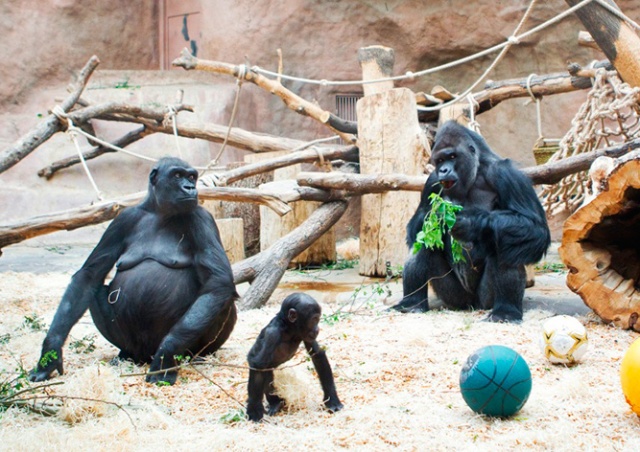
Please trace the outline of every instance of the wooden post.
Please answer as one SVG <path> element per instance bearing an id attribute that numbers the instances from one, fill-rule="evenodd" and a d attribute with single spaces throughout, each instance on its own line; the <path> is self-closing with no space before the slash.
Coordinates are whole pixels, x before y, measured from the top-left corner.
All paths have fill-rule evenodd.
<path id="1" fill-rule="evenodd" d="M 239 262 L 245 258 L 244 245 L 243 222 L 242 218 L 226 218 L 224 219 L 216 219 L 216 221 L 220 234 L 222 244 L 231 264 Z"/>
<path id="2" fill-rule="evenodd" d="M 308 219 L 311 215 L 322 203 L 307 201 L 299 201 L 291 204 L 293 210 L 281 218 L 270 209 L 260 207 L 260 250 L 265 251 L 280 239 L 291 232 Z M 336 260 L 336 247 L 335 228 L 332 227 L 309 247 L 291 260 L 290 266 L 304 266 L 320 264 Z M 277 169 L 273 173 L 274 183 L 280 182 L 285 183 L 289 180 L 295 181 L 297 175 L 301 170 L 301 165 L 297 164 Z M 251 163 L 289 153 L 287 151 L 253 154 L 245 157 L 245 161 Z"/>
<path id="3" fill-rule="evenodd" d="M 619 18 L 595 1 L 581 8 L 575 13 L 592 36 L 598 45 L 619 73 L 622 79 L 630 85 L 635 87 L 640 86 L 640 39 L 633 29 Z M 565 0 L 571 6 L 576 5 L 581 0 Z M 609 4 L 619 10 L 615 2 L 611 0 L 604 0 Z"/>
<path id="4" fill-rule="evenodd" d="M 358 144 L 360 152 L 360 170 L 362 174 L 402 173 L 409 175 L 422 175 L 424 166 L 425 149 L 428 145 L 423 132 L 419 126 L 414 92 L 406 88 L 393 89 L 393 82 L 381 82 L 373 84 L 364 84 L 365 96 L 357 102 L 358 132 Z M 408 253 L 405 238 L 406 225 L 419 204 L 420 192 L 388 192 L 381 194 L 370 194 L 362 197 L 362 211 L 360 233 L 360 274 L 368 276 L 385 276 L 388 265 L 394 266 L 403 265 Z M 391 75 L 393 67 L 393 50 L 379 46 L 359 49 L 358 55 L 363 69 L 363 80 L 369 80 Z"/>

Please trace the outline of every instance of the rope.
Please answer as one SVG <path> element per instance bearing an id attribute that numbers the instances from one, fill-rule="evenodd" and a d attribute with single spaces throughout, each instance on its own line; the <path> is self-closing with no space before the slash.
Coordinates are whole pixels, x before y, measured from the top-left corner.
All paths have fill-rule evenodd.
<path id="1" fill-rule="evenodd" d="M 408 72 L 403 75 L 371 80 L 357 80 L 337 81 L 319 80 L 297 77 L 276 73 L 263 69 L 258 66 L 253 66 L 252 71 L 273 77 L 309 84 L 341 86 L 346 85 L 359 85 L 389 81 L 396 81 L 415 78 L 430 74 L 454 67 L 474 60 L 485 56 L 512 45 L 517 44 L 524 39 L 541 31 L 561 21 L 578 10 L 590 3 L 597 0 L 584 0 L 552 18 L 529 30 L 519 35 L 515 32 L 504 42 L 484 50 L 460 59 L 438 66 L 416 72 Z M 453 102 L 432 108 L 435 110 L 443 108 Z M 532 0 L 532 5 L 537 0 Z M 532 8 L 530 4 L 528 11 Z M 525 14 L 524 20 L 528 14 Z"/>
<path id="2" fill-rule="evenodd" d="M 176 147 L 178 152 L 178 156 L 182 159 L 182 154 L 179 142 L 179 137 L 177 127 L 177 113 L 175 109 L 172 105 L 168 105 L 167 107 L 169 112 L 168 111 L 168 116 L 172 119 L 172 123 L 173 131 L 175 139 Z"/>
<path id="3" fill-rule="evenodd" d="M 637 30 L 640 30 L 640 25 L 634 21 L 617 8 L 603 0 L 595 0 L 598 4 L 606 9 L 617 17 L 625 22 Z"/>
<path id="4" fill-rule="evenodd" d="M 226 135 L 222 145 L 218 153 L 214 159 L 210 161 L 208 165 L 204 169 L 201 174 L 201 176 L 212 169 L 218 162 L 221 156 L 226 149 L 237 111 L 240 92 L 243 82 L 248 70 L 247 65 L 243 64 L 238 65 L 238 72 L 236 84 L 236 90 L 234 103 Z"/>
<path id="5" fill-rule="evenodd" d="M 475 119 L 475 108 L 479 105 L 473 96 L 474 95 L 468 94 L 467 98 L 469 102 L 469 117 L 470 121 L 469 124 L 469 128 L 477 133 L 480 133 L 480 128 L 479 124 Z"/>
<path id="6" fill-rule="evenodd" d="M 542 132 L 541 115 L 541 99 L 533 94 L 531 87 L 531 81 L 532 77 L 538 75 L 532 72 L 527 78 L 526 83 L 526 87 L 531 99 L 535 102 L 536 106 L 537 123 L 538 137 L 539 142 L 543 136 Z"/>
<path id="7" fill-rule="evenodd" d="M 74 144 L 83 168 L 99 200 L 103 200 L 102 194 L 97 185 L 87 165 L 79 145 L 76 131 L 79 130 L 84 133 L 82 130 L 75 127 L 71 119 L 67 115 L 60 105 L 56 105 L 53 109 L 52 112 L 57 118 L 67 125 L 67 132 Z"/>
<path id="8" fill-rule="evenodd" d="M 615 71 L 608 72 L 600 68 L 595 75 L 592 89 L 588 93 L 587 98 L 572 120 L 571 128 L 560 142 L 560 149 L 548 161 L 555 161 L 632 140 L 640 136 L 640 87 L 633 88 L 620 80 Z M 563 209 L 572 212 L 581 206 L 586 197 L 590 179 L 585 170 L 563 178 L 558 184 L 544 187 L 540 193 L 540 197 L 547 211 L 554 213 Z"/>

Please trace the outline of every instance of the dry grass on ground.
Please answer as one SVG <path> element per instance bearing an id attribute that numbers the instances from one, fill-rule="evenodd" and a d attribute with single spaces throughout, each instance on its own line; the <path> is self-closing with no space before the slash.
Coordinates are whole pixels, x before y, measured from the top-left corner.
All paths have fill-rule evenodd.
<path id="1" fill-rule="evenodd" d="M 246 397 L 246 354 L 260 329 L 273 317 L 283 297 L 282 290 L 265 309 L 241 313 L 232 337 L 214 360 L 210 357 L 206 364 L 182 370 L 175 387 L 157 387 L 144 383 L 143 376 L 125 376 L 144 372 L 146 368 L 123 364 L 115 368 L 106 364 L 118 351 L 98 335 L 88 315 L 73 329 L 64 350 L 66 375 L 52 379 L 65 383 L 49 389 L 54 393 L 94 400 L 69 400 L 56 417 L 45 417 L 14 408 L 0 414 L 1 450 L 44 450 L 52 451 L 99 450 L 253 450 L 333 450 L 337 449 L 384 450 L 397 447 L 401 450 L 640 450 L 640 420 L 626 404 L 620 388 L 618 370 L 624 351 L 637 335 L 604 325 L 594 318 L 579 318 L 587 325 L 591 349 L 582 364 L 570 368 L 548 364 L 536 345 L 542 322 L 551 313 L 537 310 L 527 312 L 522 325 L 482 323 L 483 313 L 436 311 L 423 315 L 388 314 L 380 299 L 358 300 L 355 314 L 331 316 L 332 323 L 323 323 L 319 340 L 327 349 L 345 410 L 332 415 L 322 410 L 320 387 L 302 350 L 280 379 L 287 382 L 286 392 L 294 396 L 288 410 L 261 424 L 233 421 Z M 71 274 L 39 274 L 0 272 L 0 338 L 0 381 L 5 381 L 20 364 L 30 369 L 38 357 L 44 332 L 25 325 L 25 317 L 37 313 L 48 325 Z M 472 351 L 487 344 L 504 344 L 522 353 L 533 374 L 533 391 L 523 410 L 510 420 L 492 419 L 474 414 L 465 404 L 457 388 L 461 366 Z M 339 305 L 323 300 L 324 313 L 331 314 Z M 81 349 L 93 341 L 96 349 L 85 354 Z"/>

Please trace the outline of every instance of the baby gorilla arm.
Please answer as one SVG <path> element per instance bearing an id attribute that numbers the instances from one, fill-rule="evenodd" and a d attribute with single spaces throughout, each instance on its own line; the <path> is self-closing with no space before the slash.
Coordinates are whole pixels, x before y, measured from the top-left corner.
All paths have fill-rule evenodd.
<path id="1" fill-rule="evenodd" d="M 305 346 L 311 357 L 322 387 L 324 395 L 323 399 L 326 407 L 328 409 L 332 412 L 336 412 L 341 410 L 343 406 L 338 397 L 333 375 L 331 367 L 325 351 L 321 349 L 316 340 L 312 342 L 305 342 Z"/>

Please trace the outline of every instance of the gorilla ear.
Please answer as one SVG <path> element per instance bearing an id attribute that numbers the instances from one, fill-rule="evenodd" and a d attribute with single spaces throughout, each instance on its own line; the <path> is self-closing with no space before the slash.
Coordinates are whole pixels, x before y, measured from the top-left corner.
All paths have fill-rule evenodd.
<path id="1" fill-rule="evenodd" d="M 157 168 L 153 168 L 150 173 L 149 178 L 150 183 L 153 185 L 155 185 L 157 180 L 158 173 L 158 169 Z"/>
<path id="2" fill-rule="evenodd" d="M 468 147 L 470 152 L 473 154 L 475 154 L 476 150 L 474 146 L 470 144 Z"/>
<path id="3" fill-rule="evenodd" d="M 297 320 L 298 315 L 296 309 L 292 308 L 290 309 L 289 310 L 287 316 L 288 321 L 291 323 L 295 323 Z"/>

